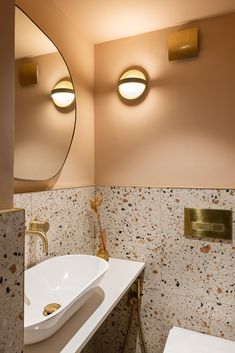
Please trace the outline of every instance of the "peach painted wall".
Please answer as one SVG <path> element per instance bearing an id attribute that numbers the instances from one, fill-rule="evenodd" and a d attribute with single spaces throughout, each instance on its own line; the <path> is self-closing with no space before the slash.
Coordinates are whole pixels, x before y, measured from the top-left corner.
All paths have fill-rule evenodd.
<path id="1" fill-rule="evenodd" d="M 183 187 L 235 188 L 235 49 L 235 13 L 194 22 L 183 26 L 181 28 L 199 27 L 200 37 L 200 52 L 198 57 L 169 63 L 167 55 L 167 34 L 181 27 L 162 30 L 96 45 L 95 50 L 95 139 L 96 161 L 96 185 L 133 185 Z M 147 98 L 140 104 L 134 107 L 123 104 L 117 96 L 116 87 L 119 76 L 123 70 L 132 65 L 142 66 L 149 73 L 151 86 Z"/>
<path id="2" fill-rule="evenodd" d="M 63 78 L 69 77 L 68 71 L 63 59 L 60 54 L 58 52 L 32 57 L 38 66 L 38 83 L 24 87 L 20 85 L 19 78 L 20 66 L 26 61 L 21 59 L 15 61 L 15 105 L 16 109 L 15 120 L 15 141 L 14 164 L 14 177 L 23 179 L 27 178 L 31 180 L 44 180 L 55 176 L 61 168 L 69 149 L 74 129 L 76 112 L 74 106 L 66 112 L 62 112 L 57 109 L 48 93 L 52 90 L 56 83 Z"/>
<path id="3" fill-rule="evenodd" d="M 14 1 L 10 0 L 0 0 L 0 34 L 1 38 L 0 43 L 0 71 L 1 83 L 0 106 L 0 209 L 11 208 L 13 201 L 13 155 L 14 123 Z"/>
<path id="4" fill-rule="evenodd" d="M 78 186 L 94 185 L 94 97 L 93 93 L 94 71 L 94 48 L 74 26 L 66 16 L 58 9 L 53 1 L 43 0 L 38 1 L 26 0 L 17 0 L 16 4 L 30 16 L 37 24 L 50 38 L 62 53 L 69 67 L 75 86 L 77 98 L 77 122 L 75 134 L 72 146 L 67 160 L 53 188 L 58 188 Z M 43 188 L 47 188 L 46 184 Z"/>

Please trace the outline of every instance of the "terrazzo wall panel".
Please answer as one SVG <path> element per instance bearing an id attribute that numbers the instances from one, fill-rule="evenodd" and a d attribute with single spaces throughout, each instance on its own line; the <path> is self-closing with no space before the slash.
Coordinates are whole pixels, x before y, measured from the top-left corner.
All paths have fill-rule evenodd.
<path id="1" fill-rule="evenodd" d="M 97 192 L 102 194 L 104 198 L 101 215 L 103 226 L 107 231 L 108 237 L 108 249 L 112 257 L 133 259 L 146 262 L 144 289 L 141 314 L 148 353 L 162 353 L 169 329 L 174 325 L 229 339 L 235 340 L 235 246 L 227 242 L 190 239 L 183 237 L 183 215 L 184 207 L 232 209 L 235 217 L 235 191 L 231 190 L 170 189 L 165 189 L 137 187 L 98 187 Z M 93 339 L 97 348 L 95 352 L 109 352 L 110 342 L 115 349 L 111 352 L 119 352 L 123 342 L 128 320 L 128 312 L 122 308 L 126 306 L 122 302 L 103 325 Z M 140 350 L 136 340 L 131 337 L 132 346 L 128 348 L 131 352 Z M 114 343 L 115 337 L 119 342 Z"/>
<path id="2" fill-rule="evenodd" d="M 49 246 L 49 250 L 48 255 L 43 254 L 41 241 L 38 237 L 26 235 L 25 250 L 25 267 L 27 268 L 37 263 L 47 256 L 55 256 L 76 253 L 82 253 L 93 254 L 94 240 L 94 226 L 93 215 L 90 209 L 89 201 L 94 195 L 94 187 L 83 187 L 81 188 L 73 188 L 31 193 L 17 194 L 14 197 L 15 206 L 25 208 L 26 220 L 26 226 L 32 220 L 36 218 L 42 221 L 48 221 L 50 225 L 47 235 Z"/>
<path id="3" fill-rule="evenodd" d="M 148 353 L 162 353 L 166 338 L 170 328 L 174 325 L 230 339 L 235 340 L 235 301 L 234 294 L 235 272 L 235 247 L 230 243 L 187 239 L 183 237 L 183 207 L 197 207 L 231 209 L 235 212 L 235 190 L 168 189 L 129 187 L 97 187 L 96 192 L 102 194 L 104 198 L 101 213 L 102 223 L 108 234 L 108 248 L 111 256 L 146 262 L 144 289 L 141 312 L 144 332 Z M 41 220 L 49 220 L 50 228 L 48 232 L 49 248 L 49 256 L 71 253 L 94 253 L 94 219 L 90 210 L 89 201 L 95 195 L 95 189 L 90 187 L 87 188 L 75 188 L 15 195 L 15 206 L 25 208 L 26 224 L 35 217 Z M 111 344 L 113 353 L 120 352 L 123 344 L 128 324 L 130 309 L 127 305 L 126 296 L 113 311 L 86 347 L 83 352 L 108 352 Z M 40 240 L 33 237 L 26 237 L 26 267 L 33 265 L 44 257 Z M 126 353 L 139 352 L 136 314 L 127 344 Z"/>
<path id="4" fill-rule="evenodd" d="M 23 275 L 24 253 L 24 210 L 6 210 L 0 212 L 0 319 L 0 353 L 19 353 L 23 352 Z"/>

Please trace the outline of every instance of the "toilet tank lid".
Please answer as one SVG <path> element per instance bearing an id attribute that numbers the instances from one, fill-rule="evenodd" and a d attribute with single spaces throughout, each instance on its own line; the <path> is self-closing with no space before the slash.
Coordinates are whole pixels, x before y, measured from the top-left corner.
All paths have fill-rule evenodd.
<path id="1" fill-rule="evenodd" d="M 174 327 L 170 330 L 164 351 L 164 353 L 213 353 L 235 353 L 235 342 L 228 340 L 216 337 L 203 334 L 189 330 L 176 327 Z"/>

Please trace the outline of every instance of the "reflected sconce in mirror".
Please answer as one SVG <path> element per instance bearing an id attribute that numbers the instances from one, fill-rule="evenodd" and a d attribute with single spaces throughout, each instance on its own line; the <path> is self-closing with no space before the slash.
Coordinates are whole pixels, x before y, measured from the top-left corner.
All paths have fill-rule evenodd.
<path id="1" fill-rule="evenodd" d="M 190 28 L 192 29 L 188 29 L 175 32 L 169 34 L 168 39 L 168 53 L 169 61 L 171 61 L 188 58 L 190 57 L 194 57 L 198 55 L 198 29 L 196 28 Z"/>
<path id="2" fill-rule="evenodd" d="M 118 91 L 120 99 L 125 103 L 129 105 L 135 105 L 141 102 L 146 96 L 148 88 L 148 76 L 145 70 L 141 68 L 137 67 L 132 67 L 128 69 L 121 75 L 119 80 Z"/>
<path id="3" fill-rule="evenodd" d="M 62 80 L 57 83 L 54 88 L 51 92 L 51 96 L 55 106 L 61 110 L 69 108 L 71 108 L 74 102 L 75 98 L 75 94 L 73 86 L 71 81 L 66 80 Z"/>

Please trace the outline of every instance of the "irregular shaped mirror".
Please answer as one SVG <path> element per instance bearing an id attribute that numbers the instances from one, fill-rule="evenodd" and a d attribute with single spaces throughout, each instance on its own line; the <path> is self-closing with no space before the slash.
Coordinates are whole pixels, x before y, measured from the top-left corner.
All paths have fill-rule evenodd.
<path id="1" fill-rule="evenodd" d="M 16 179 L 31 181 L 44 181 L 52 178 L 59 173 L 66 159 L 71 145 L 75 127 L 76 116 L 73 86 L 67 66 L 63 58 L 55 46 L 49 39 L 20 9 L 16 7 L 15 38 L 15 60 L 16 76 L 15 81 L 16 105 L 14 171 L 14 175 Z M 57 99 L 56 103 L 52 98 L 51 93 L 56 86 Z M 63 88 L 63 82 L 58 85 L 61 81 L 69 81 L 69 85 Z M 58 99 L 62 99 L 61 106 L 59 106 Z"/>

